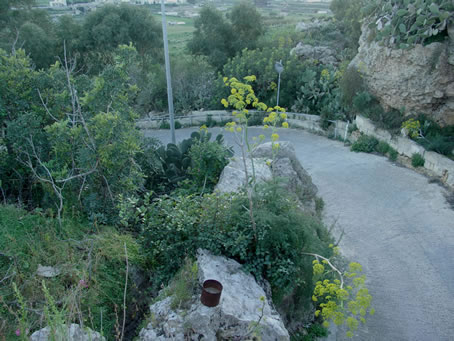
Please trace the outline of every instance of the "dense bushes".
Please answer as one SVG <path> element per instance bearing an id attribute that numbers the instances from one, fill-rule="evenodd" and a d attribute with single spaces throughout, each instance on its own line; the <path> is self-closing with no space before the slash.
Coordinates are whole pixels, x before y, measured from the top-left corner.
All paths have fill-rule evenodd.
<path id="1" fill-rule="evenodd" d="M 391 161 L 396 161 L 398 154 L 396 150 L 390 146 L 387 142 L 381 141 L 372 136 L 364 135 L 362 134 L 358 139 L 358 140 L 353 143 L 350 149 L 355 152 L 360 152 L 371 153 L 376 152 L 382 155 L 388 156 Z"/>
<path id="2" fill-rule="evenodd" d="M 355 152 L 362 152 L 369 153 L 373 152 L 379 143 L 379 141 L 374 137 L 366 135 L 361 135 L 355 143 L 351 146 L 351 150 Z"/>
<path id="3" fill-rule="evenodd" d="M 311 278 L 311 259 L 301 256 L 301 251 L 308 251 L 326 255 L 330 254 L 328 233 L 324 226 L 315 218 L 304 213 L 299 209 L 295 201 L 276 184 L 272 183 L 258 188 L 254 196 L 254 211 L 257 227 L 256 234 L 252 228 L 248 209 L 248 200 L 245 193 L 221 195 L 217 194 L 201 196 L 164 196 L 151 201 L 151 196 L 147 196 L 143 205 L 134 200 L 125 202 L 122 211 L 123 223 L 129 228 L 140 229 L 142 242 L 152 269 L 153 282 L 158 286 L 168 281 L 181 266 L 185 257 L 194 255 L 197 248 L 201 247 L 237 260 L 258 279 L 264 278 L 270 281 L 276 301 L 279 305 L 285 301 L 289 306 L 287 312 L 292 310 L 290 306 L 297 310 L 304 304 L 308 303 L 312 289 Z"/>

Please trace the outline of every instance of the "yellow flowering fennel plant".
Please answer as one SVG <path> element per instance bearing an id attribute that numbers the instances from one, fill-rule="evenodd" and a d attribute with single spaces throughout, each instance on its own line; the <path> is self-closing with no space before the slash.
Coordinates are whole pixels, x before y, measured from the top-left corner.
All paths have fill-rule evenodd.
<path id="1" fill-rule="evenodd" d="M 360 323 L 366 323 L 366 315 L 373 315 L 375 311 L 371 306 L 372 297 L 369 292 L 365 284 L 366 276 L 362 272 L 362 266 L 358 263 L 354 262 L 350 263 L 347 271 L 343 272 L 333 265 L 332 261 L 320 255 L 311 253 L 303 253 L 317 258 L 313 262 L 313 271 L 315 286 L 312 300 L 319 306 L 315 312 L 315 317 L 322 316 L 324 327 L 329 327 L 331 321 L 338 325 L 346 325 L 348 329 L 346 333 L 347 337 L 353 337 L 353 333 L 358 327 Z M 333 250 L 334 257 L 339 256 L 339 250 L 330 243 L 330 246 Z M 336 279 L 327 279 L 334 274 Z"/>
<path id="2" fill-rule="evenodd" d="M 252 188 L 255 183 L 255 169 L 252 155 L 254 151 L 265 139 L 265 135 L 261 134 L 258 138 L 253 138 L 253 143 L 249 140 L 248 133 L 248 121 L 251 116 L 248 107 L 268 114 L 263 121 L 264 125 L 263 129 L 272 129 L 271 139 L 272 143 L 273 158 L 279 148 L 277 129 L 280 123 L 283 128 L 288 128 L 287 115 L 284 108 L 277 106 L 273 107 L 269 107 L 257 98 L 250 83 L 256 80 L 256 76 L 252 75 L 244 77 L 244 83 L 235 78 L 230 78 L 224 77 L 223 81 L 226 86 L 230 87 L 230 94 L 227 99 L 222 99 L 221 102 L 225 108 L 232 108 L 233 112 L 234 120 L 226 124 L 226 130 L 235 134 L 235 140 L 241 149 L 245 174 L 247 181 L 246 189 L 250 203 L 249 212 L 252 225 L 255 233 L 256 226 L 253 214 L 252 192 Z M 247 166 L 247 158 L 251 160 L 252 174 L 250 178 Z"/>

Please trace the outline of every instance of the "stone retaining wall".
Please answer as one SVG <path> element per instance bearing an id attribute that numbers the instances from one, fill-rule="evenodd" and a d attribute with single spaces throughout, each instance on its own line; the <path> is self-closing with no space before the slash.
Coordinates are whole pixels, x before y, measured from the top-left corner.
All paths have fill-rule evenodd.
<path id="1" fill-rule="evenodd" d="M 424 167 L 442 178 L 443 182 L 452 187 L 454 187 L 454 161 L 440 154 L 431 151 L 427 151 L 420 145 L 408 138 L 400 136 L 393 136 L 388 132 L 382 129 L 376 128 L 370 120 L 361 116 L 357 116 L 356 120 L 356 124 L 360 132 L 375 137 L 380 140 L 386 142 L 400 154 L 411 158 L 414 153 L 419 153 L 424 157 L 425 161 Z"/>

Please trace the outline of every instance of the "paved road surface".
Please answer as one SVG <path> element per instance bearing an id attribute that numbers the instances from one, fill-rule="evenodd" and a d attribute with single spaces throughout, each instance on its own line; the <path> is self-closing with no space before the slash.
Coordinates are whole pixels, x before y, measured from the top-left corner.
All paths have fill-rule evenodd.
<path id="1" fill-rule="evenodd" d="M 340 245 L 343 253 L 352 260 L 360 262 L 366 272 L 376 314 L 368 320 L 367 326 L 357 333 L 354 340 L 379 340 L 390 341 L 405 340 L 420 341 L 454 340 L 454 212 L 444 198 L 444 189 L 438 185 L 429 183 L 427 178 L 411 170 L 399 166 L 380 156 L 351 152 L 341 143 L 303 131 L 290 129 L 281 132 L 281 140 L 289 140 L 295 145 L 296 153 L 303 166 L 311 175 L 325 203 L 325 219 L 327 223 L 337 220 L 337 234 L 344 228 L 345 234 Z M 148 135 L 158 137 L 164 142 L 169 142 L 170 131 L 148 131 Z M 193 129 L 177 130 L 177 140 L 188 137 Z M 332 340 L 346 340 L 343 333 L 330 336 Z M 263 132 L 259 127 L 251 130 L 257 135 Z M 233 144 L 232 140 L 226 132 L 226 142 Z"/>

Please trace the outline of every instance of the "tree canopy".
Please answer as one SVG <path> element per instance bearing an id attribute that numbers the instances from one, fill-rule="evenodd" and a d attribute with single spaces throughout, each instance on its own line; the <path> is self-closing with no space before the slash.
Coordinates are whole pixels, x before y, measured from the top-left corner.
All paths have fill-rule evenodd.
<path id="1" fill-rule="evenodd" d="M 226 17 L 219 11 L 212 7 L 208 6 L 201 9 L 200 16 L 195 21 L 195 31 L 192 39 L 188 45 L 190 52 L 195 55 L 205 55 L 210 63 L 220 71 L 227 61 L 245 48 L 253 49 L 256 47 L 258 38 L 262 35 L 264 31 L 261 16 L 254 6 L 245 2 L 241 2 L 233 7 L 231 11 Z"/>

